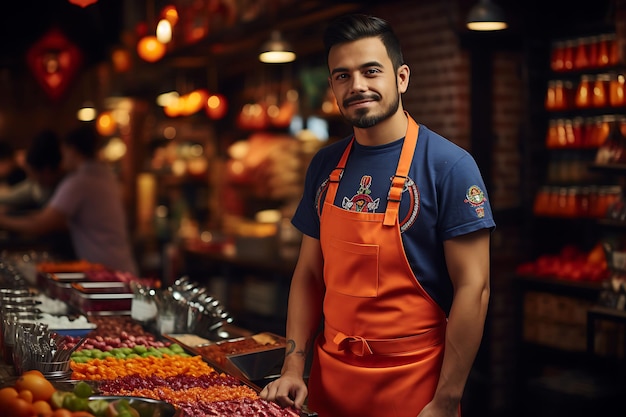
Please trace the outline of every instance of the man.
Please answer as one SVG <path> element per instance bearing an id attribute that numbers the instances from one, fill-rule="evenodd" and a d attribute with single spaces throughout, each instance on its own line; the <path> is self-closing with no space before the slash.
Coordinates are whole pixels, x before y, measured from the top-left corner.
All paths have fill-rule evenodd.
<path id="1" fill-rule="evenodd" d="M 384 20 L 362 15 L 349 15 L 332 22 L 324 36 L 330 74 L 329 82 L 344 118 L 353 125 L 354 135 L 320 150 L 309 165 L 303 197 L 292 221 L 303 234 L 300 255 L 292 278 L 287 317 L 287 350 L 280 378 L 266 385 L 260 396 L 287 406 L 301 407 L 308 395 L 308 407 L 323 417 L 335 416 L 396 417 L 450 417 L 459 415 L 463 391 L 482 337 L 489 296 L 489 268 L 490 232 L 495 226 L 480 172 L 470 154 L 422 125 L 418 126 L 403 108 L 401 96 L 408 88 L 410 71 L 404 63 L 398 39 Z M 307 387 L 303 378 L 306 355 L 313 346 L 313 358 Z M 323 331 L 312 342 L 323 316 Z"/>
<path id="2" fill-rule="evenodd" d="M 97 159 L 98 137 L 93 125 L 89 124 L 76 128 L 64 137 L 61 143 L 62 163 L 67 174 L 55 191 L 47 205 L 41 210 L 32 214 L 18 217 L 0 216 L 0 227 L 12 231 L 33 235 L 41 235 L 67 228 L 70 233 L 75 253 L 78 258 L 103 265 L 115 270 L 137 274 L 137 269 L 132 254 L 119 185 L 111 169 Z"/>

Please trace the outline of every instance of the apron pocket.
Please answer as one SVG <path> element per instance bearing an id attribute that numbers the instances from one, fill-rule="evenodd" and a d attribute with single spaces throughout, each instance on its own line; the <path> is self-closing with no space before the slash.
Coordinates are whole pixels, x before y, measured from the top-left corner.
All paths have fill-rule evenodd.
<path id="1" fill-rule="evenodd" d="M 329 243 L 329 253 L 324 253 L 325 261 L 325 277 L 327 290 L 334 291 L 346 295 L 356 297 L 376 297 L 378 294 L 378 285 L 379 273 L 378 269 L 379 249 L 379 245 L 359 244 L 336 240 Z M 330 271 L 328 265 L 332 265 L 332 271 Z"/>

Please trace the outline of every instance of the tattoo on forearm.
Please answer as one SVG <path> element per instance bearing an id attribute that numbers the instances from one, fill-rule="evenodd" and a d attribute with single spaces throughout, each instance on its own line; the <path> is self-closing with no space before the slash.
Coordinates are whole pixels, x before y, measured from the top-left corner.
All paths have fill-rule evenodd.
<path id="1" fill-rule="evenodd" d="M 286 351 L 285 356 L 288 356 L 293 354 L 301 356 L 306 356 L 306 349 L 296 349 L 296 343 L 294 340 L 290 339 L 286 341 Z"/>

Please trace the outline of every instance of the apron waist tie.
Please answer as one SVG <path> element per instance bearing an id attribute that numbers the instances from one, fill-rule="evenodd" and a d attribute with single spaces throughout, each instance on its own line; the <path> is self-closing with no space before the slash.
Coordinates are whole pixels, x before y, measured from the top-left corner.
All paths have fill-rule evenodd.
<path id="1" fill-rule="evenodd" d="M 348 351 L 357 356 L 398 354 L 421 349 L 443 343 L 445 336 L 446 322 L 445 321 L 440 325 L 417 335 L 388 339 L 367 339 L 363 337 L 354 335 L 347 335 L 342 332 L 332 329 L 326 323 L 324 330 L 325 340 L 334 342 L 338 351 Z"/>

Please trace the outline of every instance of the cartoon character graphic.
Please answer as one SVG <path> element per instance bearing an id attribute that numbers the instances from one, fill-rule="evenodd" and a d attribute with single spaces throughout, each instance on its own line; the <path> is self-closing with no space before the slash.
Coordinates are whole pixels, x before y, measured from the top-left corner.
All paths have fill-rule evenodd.
<path id="1" fill-rule="evenodd" d="M 342 203 L 342 208 L 352 211 L 359 212 L 375 212 L 379 206 L 380 199 L 373 200 L 370 195 L 371 193 L 371 189 L 372 177 L 368 175 L 363 175 L 360 181 L 360 186 L 356 194 L 352 198 L 344 197 Z"/>
<path id="2" fill-rule="evenodd" d="M 486 200 L 484 193 L 481 188 L 475 185 L 473 185 L 468 188 L 464 202 L 469 203 L 474 209 L 477 217 L 482 218 L 485 216 L 484 207 Z"/>

